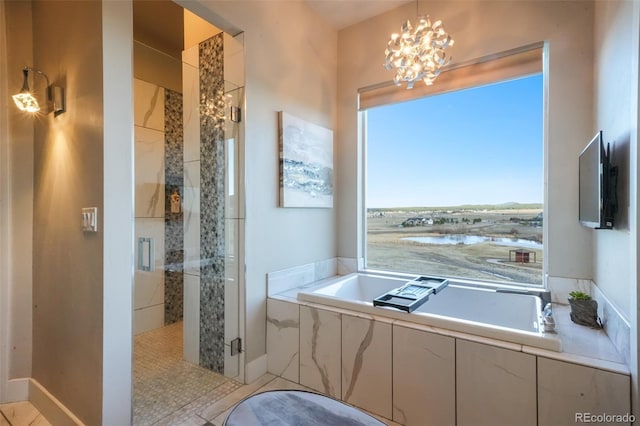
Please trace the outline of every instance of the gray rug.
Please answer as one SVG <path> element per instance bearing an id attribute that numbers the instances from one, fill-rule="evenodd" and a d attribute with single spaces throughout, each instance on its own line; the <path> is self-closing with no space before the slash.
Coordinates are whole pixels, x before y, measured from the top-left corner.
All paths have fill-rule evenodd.
<path id="1" fill-rule="evenodd" d="M 371 416 L 353 407 L 323 395 L 304 391 L 274 390 L 254 395 L 249 397 L 237 404 L 227 417 L 224 426 L 384 426 L 386 425 Z"/>

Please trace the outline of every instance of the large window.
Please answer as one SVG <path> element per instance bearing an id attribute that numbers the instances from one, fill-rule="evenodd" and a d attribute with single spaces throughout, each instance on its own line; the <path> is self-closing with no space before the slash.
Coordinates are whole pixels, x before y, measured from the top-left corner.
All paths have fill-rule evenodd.
<path id="1" fill-rule="evenodd" d="M 543 81 L 541 73 L 525 77 L 421 98 L 405 102 L 373 107 L 366 110 L 366 268 L 431 275 L 516 283 L 541 284 L 543 253 Z"/>

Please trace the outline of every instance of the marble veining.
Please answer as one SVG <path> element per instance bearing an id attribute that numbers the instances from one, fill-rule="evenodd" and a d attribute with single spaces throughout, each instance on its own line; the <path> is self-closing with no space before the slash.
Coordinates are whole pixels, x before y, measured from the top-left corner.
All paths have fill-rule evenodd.
<path id="1" fill-rule="evenodd" d="M 392 338 L 393 344 L 393 394 L 393 420 L 408 426 L 455 426 L 455 339 L 405 327 L 394 325 Z M 427 420 L 424 413 L 429 413 Z"/>
<path id="2" fill-rule="evenodd" d="M 388 418 L 392 418 L 392 324 L 342 314 L 342 323 L 341 349 L 342 357 L 342 400 Z"/>
<path id="3" fill-rule="evenodd" d="M 134 121 L 135 125 L 149 129 L 163 131 L 164 127 L 164 88 L 149 82 L 135 78 L 134 81 Z"/>
<path id="4" fill-rule="evenodd" d="M 326 394 L 331 395 L 335 395 L 335 391 L 331 385 L 328 372 L 326 366 L 320 365 L 317 354 L 318 348 L 318 337 L 321 323 L 317 309 L 311 308 L 310 310 L 313 322 L 312 337 L 312 343 L 311 352 L 312 360 L 320 375 L 323 387 Z"/>
<path id="5" fill-rule="evenodd" d="M 267 359 L 267 370 L 271 373 L 298 382 L 299 378 L 299 339 L 300 335 L 299 308 L 298 304 L 274 300 L 267 300 L 267 352 L 269 355 Z"/>
<path id="6" fill-rule="evenodd" d="M 165 132 L 138 126 L 135 126 L 134 130 L 135 140 L 135 156 L 136 160 L 135 177 L 136 186 L 135 195 L 135 214 L 137 218 L 146 217 L 155 217 L 160 218 L 164 216 L 164 199 L 161 195 L 161 191 L 165 181 L 164 164 L 165 156 L 164 152 L 165 138 Z"/>
<path id="7" fill-rule="evenodd" d="M 224 126 L 224 83 L 223 60 L 223 37 L 221 33 L 199 44 L 200 141 L 200 254 L 201 258 L 200 275 L 201 279 L 200 314 L 200 364 L 219 373 L 224 373 L 224 357 L 225 275 L 225 180 L 226 176 Z"/>
<path id="8" fill-rule="evenodd" d="M 281 320 L 267 316 L 267 322 L 273 325 L 279 330 L 281 330 L 287 328 L 297 328 L 299 324 L 298 323 L 297 321 L 293 319 Z"/>
<path id="9" fill-rule="evenodd" d="M 342 391 L 341 382 L 341 369 L 342 365 L 341 354 L 341 317 L 339 313 L 329 311 L 308 306 L 300 306 L 300 336 L 299 340 L 300 354 L 300 383 L 315 390 L 336 398 L 341 398 Z"/>
<path id="10" fill-rule="evenodd" d="M 374 321 L 370 321 L 369 324 L 368 329 L 363 340 L 362 340 L 356 353 L 353 365 L 351 379 L 350 377 L 349 385 L 344 397 L 345 401 L 348 401 L 353 391 L 359 376 L 362 366 L 364 353 L 371 344 L 373 336 Z"/>
<path id="11" fill-rule="evenodd" d="M 149 199 L 146 211 L 146 217 L 155 217 L 156 211 L 158 210 L 158 206 L 160 198 L 160 192 L 162 184 L 161 181 L 163 175 L 163 171 L 161 169 L 156 172 L 156 183 L 154 186 L 153 193 Z"/>
<path id="12" fill-rule="evenodd" d="M 160 92 L 160 88 L 159 86 L 155 86 L 152 97 L 151 97 L 148 109 L 147 110 L 144 114 L 143 121 L 142 125 L 145 127 L 148 127 L 148 123 L 157 105 L 158 100 Z"/>
<path id="13" fill-rule="evenodd" d="M 182 320 L 183 316 L 184 294 L 184 280 L 183 273 L 184 253 L 184 237 L 182 203 L 182 198 L 184 194 L 183 127 L 183 95 L 173 90 L 165 89 L 164 109 L 165 125 L 165 152 L 164 171 L 165 181 L 164 185 L 165 249 L 165 286 L 164 297 L 166 325 Z"/>

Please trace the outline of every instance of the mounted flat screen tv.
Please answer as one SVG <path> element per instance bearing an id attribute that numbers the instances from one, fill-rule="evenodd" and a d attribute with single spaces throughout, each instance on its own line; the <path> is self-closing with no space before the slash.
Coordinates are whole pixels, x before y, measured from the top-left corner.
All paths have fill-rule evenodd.
<path id="1" fill-rule="evenodd" d="M 584 149 L 579 157 L 579 220 L 582 225 L 597 229 L 611 229 L 614 225 L 614 216 L 617 210 L 616 188 L 617 184 L 617 167 L 613 167 L 610 163 L 609 144 L 605 148 L 602 131 L 599 131 Z"/>

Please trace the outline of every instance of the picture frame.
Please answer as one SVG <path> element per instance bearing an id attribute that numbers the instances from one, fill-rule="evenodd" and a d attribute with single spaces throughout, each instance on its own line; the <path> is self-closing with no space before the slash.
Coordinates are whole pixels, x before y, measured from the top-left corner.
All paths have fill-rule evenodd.
<path id="1" fill-rule="evenodd" d="M 279 131 L 280 165 L 280 189 L 279 206 L 287 208 L 333 208 L 333 131 L 282 111 L 278 113 Z"/>

